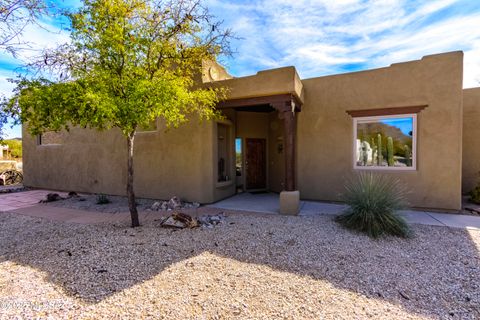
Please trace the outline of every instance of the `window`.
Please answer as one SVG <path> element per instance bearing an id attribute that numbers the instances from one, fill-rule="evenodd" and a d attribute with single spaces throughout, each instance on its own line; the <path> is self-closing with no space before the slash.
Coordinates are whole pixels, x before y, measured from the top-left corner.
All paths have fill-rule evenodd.
<path id="1" fill-rule="evenodd" d="M 236 164 L 236 175 L 237 177 L 241 177 L 242 175 L 243 164 L 242 147 L 242 139 L 240 138 L 236 138 L 235 140 L 235 144 Z"/>
<path id="2" fill-rule="evenodd" d="M 405 170 L 416 170 L 416 114 L 404 114 L 402 115 L 363 117 L 354 118 L 354 168 L 361 169 L 382 169 Z"/>
<path id="3" fill-rule="evenodd" d="M 231 127 L 229 124 L 217 123 L 217 182 L 223 182 L 232 180 L 231 172 L 232 160 L 232 152 L 230 149 L 232 146 L 230 139 L 231 135 L 230 131 Z"/>
<path id="4" fill-rule="evenodd" d="M 37 144 L 40 145 L 60 145 L 65 143 L 68 132 L 64 130 L 56 132 L 52 131 L 50 131 L 44 132 L 44 133 L 37 136 Z"/>

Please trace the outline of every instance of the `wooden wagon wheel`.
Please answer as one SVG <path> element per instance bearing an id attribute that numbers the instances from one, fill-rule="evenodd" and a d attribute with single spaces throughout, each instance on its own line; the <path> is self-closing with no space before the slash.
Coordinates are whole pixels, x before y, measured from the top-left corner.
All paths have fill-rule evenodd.
<path id="1" fill-rule="evenodd" d="M 23 176 L 21 172 L 14 170 L 9 170 L 2 172 L 1 176 L 4 183 L 4 185 L 13 185 L 22 183 L 23 179 Z"/>

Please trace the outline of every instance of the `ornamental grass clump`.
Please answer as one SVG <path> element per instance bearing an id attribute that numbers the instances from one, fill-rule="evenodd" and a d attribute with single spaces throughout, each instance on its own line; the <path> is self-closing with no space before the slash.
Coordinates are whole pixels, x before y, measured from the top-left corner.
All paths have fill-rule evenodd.
<path id="1" fill-rule="evenodd" d="M 111 203 L 111 202 L 108 197 L 109 196 L 102 194 L 98 194 L 100 195 L 97 195 L 96 199 L 96 203 L 100 205 L 103 205 Z"/>
<path id="2" fill-rule="evenodd" d="M 345 188 L 345 192 L 342 196 L 348 207 L 341 215 L 336 217 L 336 221 L 346 228 L 362 232 L 373 238 L 377 238 L 384 235 L 390 235 L 402 237 L 407 237 L 411 235 L 410 229 L 404 219 L 397 215 L 397 210 L 406 207 L 405 190 L 400 184 L 398 180 L 393 180 L 381 175 L 369 173 L 361 173 L 355 178 L 348 182 Z"/>
<path id="3" fill-rule="evenodd" d="M 470 192 L 470 201 L 476 204 L 480 204 L 480 182 L 476 187 L 476 188 L 471 191 Z"/>

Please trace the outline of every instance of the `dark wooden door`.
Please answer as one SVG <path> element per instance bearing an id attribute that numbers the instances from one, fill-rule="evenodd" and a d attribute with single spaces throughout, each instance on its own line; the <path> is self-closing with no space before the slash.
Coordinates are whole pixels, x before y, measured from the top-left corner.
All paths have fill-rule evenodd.
<path id="1" fill-rule="evenodd" d="M 246 141 L 246 189 L 266 189 L 266 139 L 253 139 L 247 138 Z"/>

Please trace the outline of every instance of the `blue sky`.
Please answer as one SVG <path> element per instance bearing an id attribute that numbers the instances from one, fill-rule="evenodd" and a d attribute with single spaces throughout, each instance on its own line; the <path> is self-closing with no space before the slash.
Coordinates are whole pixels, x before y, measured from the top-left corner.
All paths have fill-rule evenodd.
<path id="1" fill-rule="evenodd" d="M 235 143 L 235 152 L 237 153 L 241 153 L 242 151 L 242 144 L 241 146 L 242 140 L 240 138 L 236 138 Z"/>
<path id="2" fill-rule="evenodd" d="M 204 0 L 212 13 L 240 38 L 231 43 L 236 52 L 233 58 L 223 58 L 221 61 L 233 76 L 243 76 L 253 74 L 260 70 L 294 65 L 302 78 L 307 78 L 388 66 L 393 63 L 419 59 L 425 55 L 449 51 L 464 50 L 464 87 L 480 86 L 480 0 L 374 0 L 268 0 L 256 1 Z M 0 51 L 0 93 L 8 95 L 12 87 L 5 79 L 15 76 L 13 70 L 41 48 L 68 41 L 68 35 L 60 30 L 66 21 L 46 17 L 42 23 L 50 32 L 38 27 L 30 27 L 25 34 L 25 39 L 33 44 L 31 48 L 21 53 L 18 60 Z M 78 6 L 78 0 L 66 0 L 59 3 L 64 7 Z M 16 128 L 6 133 L 10 136 L 19 136 L 20 129 Z"/>
<path id="3" fill-rule="evenodd" d="M 412 118 L 397 118 L 395 119 L 383 120 L 382 123 L 399 128 L 402 132 L 403 133 L 408 136 L 410 135 L 409 133 L 413 131 L 413 122 Z"/>

